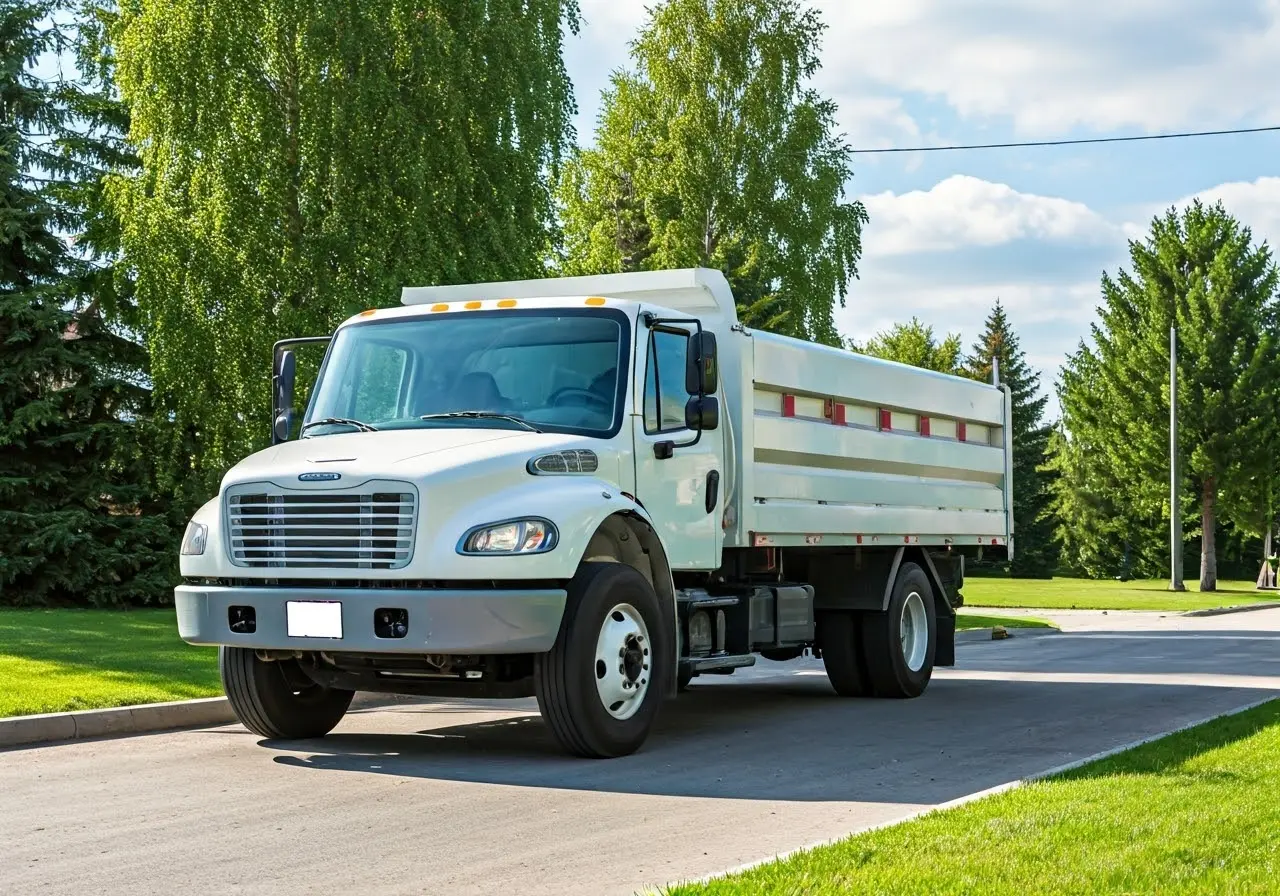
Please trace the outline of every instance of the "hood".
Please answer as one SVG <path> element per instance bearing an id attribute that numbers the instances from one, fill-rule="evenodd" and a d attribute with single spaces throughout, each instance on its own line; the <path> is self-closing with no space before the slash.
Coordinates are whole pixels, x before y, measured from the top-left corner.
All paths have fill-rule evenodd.
<path id="1" fill-rule="evenodd" d="M 527 453 L 531 455 L 561 448 L 583 446 L 584 439 L 580 436 L 475 428 L 440 427 L 405 430 L 387 430 L 369 433 L 355 432 L 312 437 L 285 442 L 250 455 L 228 471 L 223 484 L 274 479 L 282 486 L 299 487 L 297 475 L 310 472 L 334 472 L 346 479 L 376 477 L 415 478 L 466 462 L 484 461 L 501 455 Z"/>

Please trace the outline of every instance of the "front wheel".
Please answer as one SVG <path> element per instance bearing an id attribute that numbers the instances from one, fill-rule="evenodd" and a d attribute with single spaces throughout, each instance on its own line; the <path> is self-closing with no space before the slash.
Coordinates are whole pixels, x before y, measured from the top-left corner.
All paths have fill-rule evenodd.
<path id="1" fill-rule="evenodd" d="M 258 658 L 254 650 L 223 645 L 219 650 L 219 669 L 225 692 L 234 713 L 241 723 L 252 732 L 269 739 L 302 739 L 322 737 L 327 734 L 340 722 L 352 702 L 354 691 L 325 687 L 309 679 L 293 659 L 266 662 Z"/>
<path id="2" fill-rule="evenodd" d="M 584 563 L 570 583 L 564 616 L 556 642 L 549 652 L 535 658 L 535 683 L 539 710 L 556 739 L 569 753 L 590 758 L 612 758 L 636 752 L 646 739 L 662 702 L 663 684 L 672 671 L 667 666 L 667 638 L 659 601 L 649 582 L 637 570 L 619 563 Z"/>

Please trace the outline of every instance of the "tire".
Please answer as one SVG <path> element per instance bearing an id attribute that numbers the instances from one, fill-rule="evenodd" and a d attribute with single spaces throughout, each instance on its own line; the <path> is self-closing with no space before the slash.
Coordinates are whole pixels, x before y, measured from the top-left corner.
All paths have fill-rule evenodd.
<path id="1" fill-rule="evenodd" d="M 293 660 L 263 662 L 252 649 L 223 646 L 219 648 L 219 669 L 225 693 L 237 718 L 249 730 L 267 739 L 303 739 L 324 737 L 340 722 L 352 702 L 354 691 L 329 688 L 311 681 Z"/>
<path id="2" fill-rule="evenodd" d="M 845 697 L 867 697 L 870 691 L 862 653 L 860 629 L 860 613 L 852 611 L 829 611 L 821 614 L 817 620 L 820 634 L 822 659 L 830 683 L 838 694 Z"/>
<path id="3" fill-rule="evenodd" d="M 657 594 L 639 571 L 620 563 L 584 563 L 569 585 L 567 602 L 557 639 L 550 651 L 535 658 L 535 688 L 539 708 L 554 737 L 568 753 L 586 758 L 613 758 L 634 753 L 646 741 L 663 699 L 664 682 L 673 671 L 667 664 L 674 661 Z"/>
<path id="4" fill-rule="evenodd" d="M 914 563 L 903 563 L 899 569 L 886 612 L 864 613 L 861 622 L 863 651 L 868 682 L 872 695 L 884 698 L 915 698 L 923 693 L 931 679 L 938 636 L 933 592 L 929 580 L 921 567 Z"/>

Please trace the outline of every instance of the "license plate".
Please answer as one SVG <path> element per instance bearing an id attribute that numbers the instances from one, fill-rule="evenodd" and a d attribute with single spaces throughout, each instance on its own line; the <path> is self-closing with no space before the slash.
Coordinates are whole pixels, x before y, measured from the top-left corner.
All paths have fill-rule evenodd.
<path id="1" fill-rule="evenodd" d="M 287 633 L 289 637 L 341 639 L 343 635 L 341 607 L 341 602 L 290 601 L 286 603 L 287 623 Z"/>

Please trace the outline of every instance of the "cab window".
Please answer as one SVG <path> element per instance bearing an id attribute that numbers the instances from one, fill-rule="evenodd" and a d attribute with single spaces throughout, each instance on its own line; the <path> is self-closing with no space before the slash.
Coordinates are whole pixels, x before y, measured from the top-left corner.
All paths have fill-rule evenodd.
<path id="1" fill-rule="evenodd" d="M 685 408 L 690 396 L 685 390 L 685 375 L 689 338 L 688 332 L 680 330 L 654 329 L 650 333 L 647 357 L 644 402 L 645 433 L 663 433 L 686 429 Z"/>

